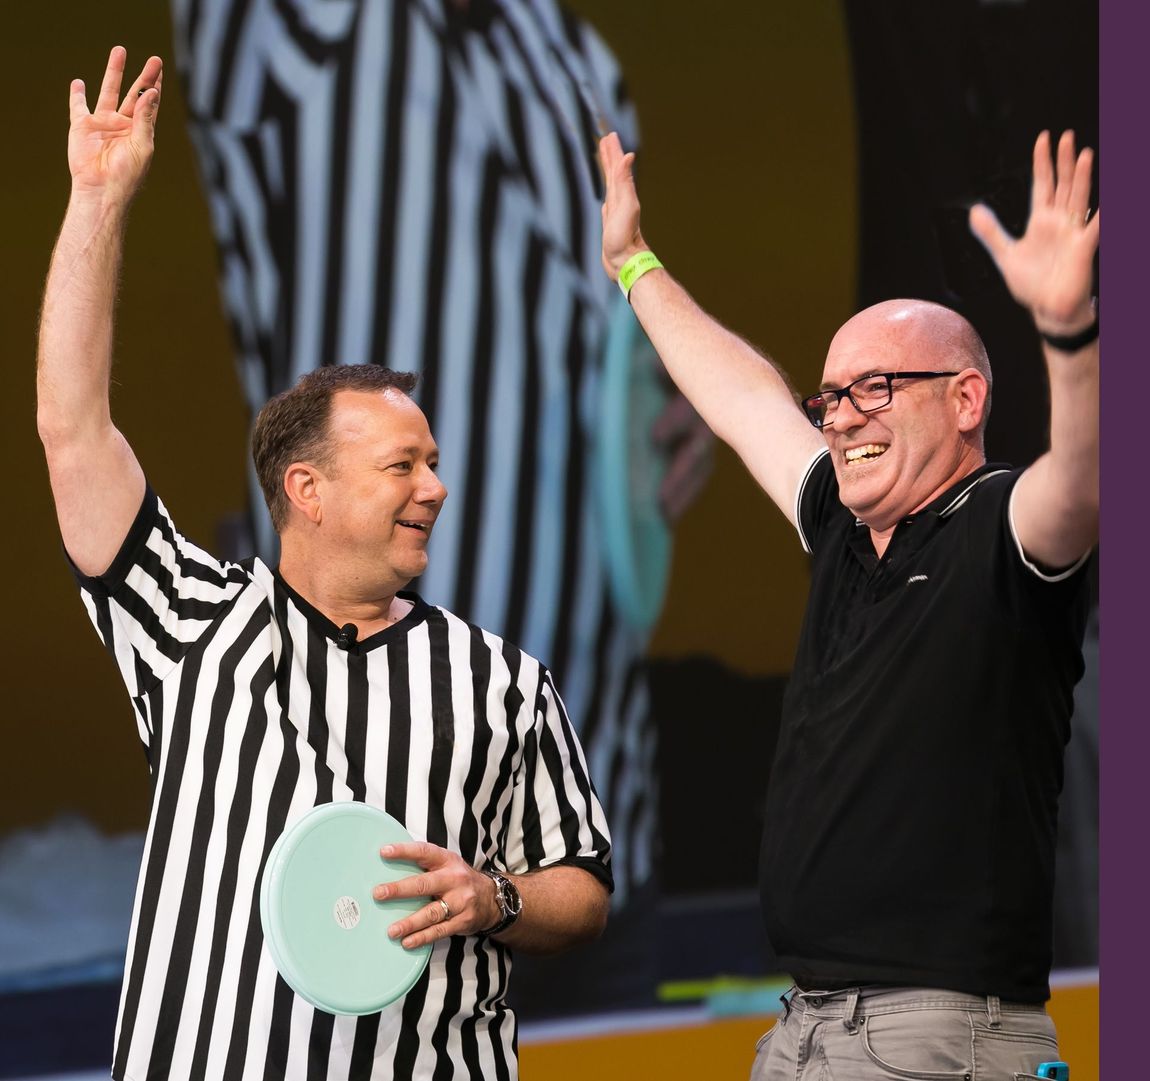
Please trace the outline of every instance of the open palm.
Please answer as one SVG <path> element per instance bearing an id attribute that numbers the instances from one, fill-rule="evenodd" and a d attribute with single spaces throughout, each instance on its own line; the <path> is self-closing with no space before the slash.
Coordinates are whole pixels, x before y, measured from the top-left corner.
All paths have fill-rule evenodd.
<path id="1" fill-rule="evenodd" d="M 995 260 L 1013 297 L 1031 311 L 1041 332 L 1062 335 L 1080 330 L 1093 319 L 1091 300 L 1094 255 L 1099 243 L 1099 214 L 1089 217 L 1093 153 L 1089 148 L 1076 155 L 1073 132 L 1066 131 L 1059 141 L 1056 164 L 1051 161 L 1050 136 L 1043 131 L 1034 147 L 1034 172 L 1030 215 L 1024 235 L 1016 239 L 1010 236 L 985 204 L 971 209 L 970 226 Z"/>
<path id="2" fill-rule="evenodd" d="M 111 50 L 95 109 L 88 110 L 83 80 L 73 80 L 70 89 L 70 128 L 68 146 L 68 159 L 74 190 L 131 196 L 143 180 L 151 160 L 162 78 L 162 61 L 153 55 L 121 102 L 120 93 L 126 60 L 126 51 L 117 45 Z"/>

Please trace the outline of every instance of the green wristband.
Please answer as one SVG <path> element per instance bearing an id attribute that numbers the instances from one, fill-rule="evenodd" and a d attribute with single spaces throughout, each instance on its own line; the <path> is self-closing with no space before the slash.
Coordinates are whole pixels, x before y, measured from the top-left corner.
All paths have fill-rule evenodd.
<path id="1" fill-rule="evenodd" d="M 629 302 L 629 294 L 636 281 L 649 271 L 664 266 L 651 250 L 645 250 L 630 257 L 621 268 L 618 275 L 618 285 L 624 296 Z"/>

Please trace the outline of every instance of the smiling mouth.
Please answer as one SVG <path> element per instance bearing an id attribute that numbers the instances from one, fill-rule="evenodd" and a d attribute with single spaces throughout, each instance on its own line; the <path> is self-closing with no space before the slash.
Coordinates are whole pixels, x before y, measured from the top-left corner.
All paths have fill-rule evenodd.
<path id="1" fill-rule="evenodd" d="M 866 461 L 873 461 L 885 453 L 889 446 L 885 444 L 868 444 L 849 449 L 844 452 L 844 459 L 848 465 Z"/>
<path id="2" fill-rule="evenodd" d="M 424 534 L 429 534 L 431 527 L 431 523 L 419 522 L 407 520 L 399 520 L 398 523 L 401 526 L 418 531 Z"/>

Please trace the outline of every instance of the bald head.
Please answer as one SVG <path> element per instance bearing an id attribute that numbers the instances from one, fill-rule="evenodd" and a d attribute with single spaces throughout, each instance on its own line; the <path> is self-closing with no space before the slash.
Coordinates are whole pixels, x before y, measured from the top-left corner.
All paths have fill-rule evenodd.
<path id="1" fill-rule="evenodd" d="M 899 358 L 898 367 L 936 370 L 959 371 L 968 368 L 976 369 L 987 382 L 987 398 L 977 436 L 981 439 L 990 411 L 991 367 L 984 344 L 974 327 L 960 314 L 940 304 L 916 299 L 896 299 L 878 303 L 856 314 L 838 330 L 828 350 L 828 370 L 833 358 L 843 353 L 874 352 L 873 370 L 885 370 L 886 362 Z M 904 358 L 913 358 L 913 362 L 905 362 Z"/>

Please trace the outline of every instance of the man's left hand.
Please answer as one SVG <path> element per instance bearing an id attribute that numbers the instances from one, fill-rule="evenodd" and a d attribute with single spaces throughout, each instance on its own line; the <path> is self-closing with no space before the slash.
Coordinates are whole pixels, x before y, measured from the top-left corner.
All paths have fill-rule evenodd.
<path id="1" fill-rule="evenodd" d="M 1092 306 L 1093 260 L 1099 241 L 1099 213 L 1089 216 L 1093 153 L 1088 147 L 1076 155 L 1073 131 L 1066 131 L 1060 139 L 1053 163 L 1049 133 L 1043 132 L 1036 141 L 1033 159 L 1034 169 L 1030 216 L 1025 233 L 1018 239 L 1011 237 L 988 207 L 979 203 L 970 212 L 970 228 L 991 254 L 1014 298 L 1031 311 L 1040 332 L 1053 335 L 1074 335 L 1089 326 L 1095 317 Z"/>
<path id="2" fill-rule="evenodd" d="M 373 895 L 377 901 L 416 897 L 431 897 L 431 901 L 410 916 L 391 925 L 388 932 L 392 939 L 402 939 L 402 945 L 409 949 L 432 943 L 447 936 L 474 934 L 494 926 L 501 917 L 495 894 L 495 885 L 489 877 L 467 864 L 460 855 L 428 842 L 383 845 L 380 852 L 385 859 L 413 862 L 423 869 L 421 873 L 375 887 Z"/>

